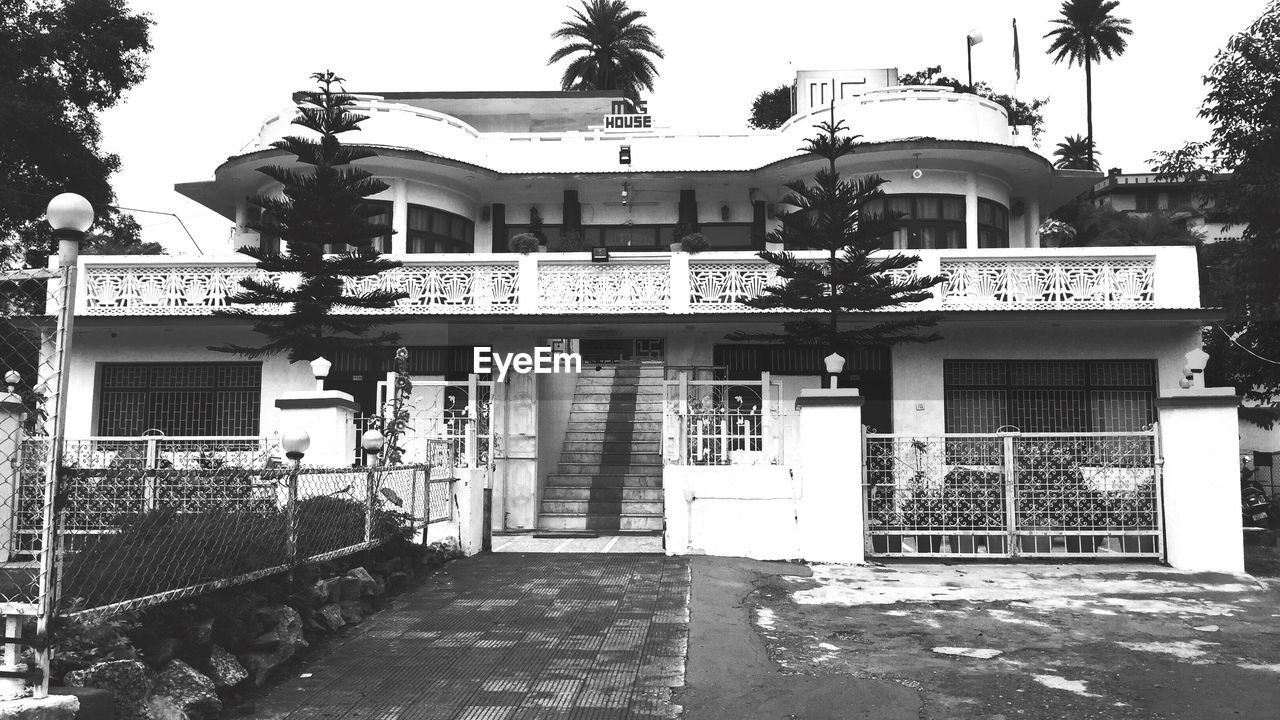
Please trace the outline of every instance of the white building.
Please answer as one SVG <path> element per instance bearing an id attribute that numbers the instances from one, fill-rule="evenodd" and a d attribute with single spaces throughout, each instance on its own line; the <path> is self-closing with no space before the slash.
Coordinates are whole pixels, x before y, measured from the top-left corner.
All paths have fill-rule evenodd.
<path id="1" fill-rule="evenodd" d="M 1162 555 L 1155 441 L 1148 427 L 1164 417 L 1157 398 L 1180 389 L 1187 352 L 1199 347 L 1199 328 L 1215 316 L 1200 307 L 1194 247 L 1042 249 L 1037 233 L 1041 218 L 1101 180 L 1099 173 L 1061 170 L 1015 139 L 1004 108 L 977 96 L 938 87 L 898 87 L 896 70 L 800 72 L 796 90 L 798 114 L 777 131 L 676 131 L 643 114 L 606 122 L 629 108 L 605 93 L 374 93 L 361 96 L 361 142 L 379 147 L 380 156 L 360 163 L 391 186 L 381 197 L 395 232 L 382 246 L 405 265 L 377 281 L 410 294 L 385 316 L 409 350 L 425 432 L 462 433 L 462 417 L 481 417 L 464 453 L 492 489 L 495 530 L 573 529 L 658 531 L 666 525 L 669 551 L 723 551 L 790 558 L 786 528 L 769 524 L 788 517 L 801 440 L 795 405 L 801 389 L 823 384 L 817 351 L 728 342 L 729 330 L 775 330 L 786 315 L 751 311 L 739 303 L 771 278 L 771 268 L 755 257 L 786 183 L 809 178 L 823 163 L 796 150 L 832 109 L 864 143 L 838 167 L 846 175 L 884 175 L 890 207 L 909 213 L 892 246 L 921 255 L 920 271 L 949 277 L 921 307 L 940 314 L 939 343 L 851 351 L 841 382 L 864 396 L 868 457 L 904 438 L 933 438 L 910 447 L 929 468 L 909 487 L 905 460 L 842 467 L 843 484 L 869 483 L 869 551 Z M 249 362 L 206 349 L 208 345 L 256 340 L 243 323 L 212 316 L 254 266 L 234 248 L 271 241 L 248 230 L 248 196 L 273 189 L 257 167 L 289 160 L 269 144 L 290 133 L 291 108 L 265 119 L 252 143 L 213 170 L 212 179 L 177 185 L 179 191 L 238 224 L 231 242 L 218 256 L 83 257 L 68 430 L 71 437 L 133 436 L 152 428 L 170 435 L 269 436 L 281 430 L 279 397 L 314 386 L 309 369 L 278 358 Z M 1076 437 L 1075 488 L 1061 490 L 1058 505 L 1117 482 L 1149 508 L 1144 520 L 1096 519 L 1074 525 L 1014 518 L 1013 500 L 1002 500 L 1010 522 L 1043 526 L 1030 541 L 996 528 L 941 520 L 902 509 L 969 472 L 1002 472 L 999 454 L 1000 429 L 1032 433 L 1135 433 L 1145 460 L 1082 459 L 1094 438 Z M 583 374 L 511 375 L 501 384 L 470 376 L 473 347 L 525 353 L 542 344 L 581 350 Z M 376 413 L 391 369 L 388 353 L 334 358 L 328 388 L 350 393 L 362 415 Z M 553 251 L 523 255 L 506 252 L 509 239 L 528 229 L 533 211 L 542 217 Z M 610 261 L 593 263 L 588 252 L 555 253 L 559 228 L 581 225 L 589 245 L 609 248 Z M 696 224 L 713 248 L 695 256 L 668 248 L 678 221 Z M 948 433 L 986 434 L 991 446 L 956 445 Z M 863 442 L 858 424 L 840 429 L 851 448 Z M 888 509 L 876 506 L 888 484 L 899 487 Z M 330 447 L 325 457 L 355 458 L 354 447 Z"/>

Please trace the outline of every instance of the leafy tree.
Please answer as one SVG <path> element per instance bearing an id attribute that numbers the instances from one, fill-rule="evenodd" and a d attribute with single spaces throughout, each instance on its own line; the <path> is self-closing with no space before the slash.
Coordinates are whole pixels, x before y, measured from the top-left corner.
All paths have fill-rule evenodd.
<path id="1" fill-rule="evenodd" d="M 1065 137 L 1063 141 L 1059 143 L 1053 154 L 1057 159 L 1054 163 L 1054 167 L 1061 169 L 1088 170 L 1098 171 L 1100 167 L 1096 156 L 1103 154 L 1093 149 L 1091 141 L 1079 135 Z"/>
<path id="2" fill-rule="evenodd" d="M 152 21 L 144 14 L 131 13 L 125 0 L 0 0 L 0 263 L 42 266 L 57 247 L 42 218 L 49 198 L 68 190 L 85 196 L 99 213 L 98 229 L 122 242 L 136 236 L 136 224 L 117 219 L 117 214 L 107 208 L 115 199 L 108 179 L 121 166 L 118 156 L 102 150 L 98 113 L 119 103 L 124 93 L 144 78 Z"/>
<path id="3" fill-rule="evenodd" d="M 785 84 L 774 89 L 762 91 L 753 102 L 748 125 L 753 128 L 760 129 L 776 129 L 785 123 L 792 115 L 792 87 Z"/>
<path id="4" fill-rule="evenodd" d="M 932 297 L 929 288 L 943 281 L 939 276 L 907 276 L 920 257 L 880 252 L 883 238 L 896 228 L 903 214 L 892 212 L 877 214 L 867 206 L 882 197 L 885 180 L 875 174 L 845 181 L 835 167 L 838 159 L 855 152 L 857 136 L 841 136 L 844 124 L 833 119 L 816 126 L 820 132 L 801 149 L 826 160 L 828 165 L 815 175 L 811 184 L 799 180 L 786 185 L 790 192 L 780 203 L 794 210 L 779 210 L 781 228 L 770 233 L 769 240 L 790 249 L 822 250 L 828 254 L 824 260 L 802 260 L 789 251 L 761 251 L 758 256 L 776 266 L 782 284 L 768 287 L 761 296 L 745 303 L 757 309 L 788 309 L 827 314 L 822 321 L 813 316 L 785 322 L 781 333 L 751 333 L 740 331 L 727 335 L 730 340 L 765 340 L 824 346 L 830 350 L 935 340 L 937 334 L 922 334 L 919 329 L 933 324 L 932 317 L 907 316 L 899 320 L 877 322 L 861 328 L 841 328 L 841 319 L 856 320 L 857 314 L 908 305 Z"/>
<path id="5" fill-rule="evenodd" d="M 1006 111 L 1011 126 L 1031 126 L 1033 140 L 1038 142 L 1043 133 L 1043 107 L 1049 103 L 1049 98 L 1034 98 L 1029 101 L 1022 100 L 1007 94 L 997 92 L 984 82 L 980 81 L 971 86 L 957 79 L 941 75 L 941 66 L 930 66 L 916 72 L 903 74 L 899 78 L 899 85 L 937 86 L 950 87 L 957 92 L 975 94 L 1002 106 Z"/>
<path id="6" fill-rule="evenodd" d="M 1048 50 L 1055 64 L 1066 60 L 1069 68 L 1075 64 L 1083 65 L 1086 77 L 1087 133 L 1090 162 L 1093 163 L 1094 140 L 1092 109 L 1092 64 L 1123 55 L 1127 47 L 1125 36 L 1132 34 L 1129 20 L 1112 14 L 1119 4 L 1118 0 L 1067 0 L 1061 6 L 1060 17 L 1053 20 L 1058 26 L 1046 33 L 1044 38 L 1054 38 Z"/>
<path id="7" fill-rule="evenodd" d="M 344 308 L 373 309 L 389 307 L 406 294 L 385 290 L 353 292 L 344 287 L 344 280 L 371 277 L 401 264 L 384 258 L 372 246 L 372 241 L 391 232 L 389 227 L 368 221 L 383 211 L 363 199 L 386 190 L 388 186 L 351 162 L 377 155 L 373 148 L 342 144 L 337 135 L 354 131 L 366 117 L 349 110 L 355 99 L 338 88 L 343 80 L 330 71 L 311 75 L 319 89 L 297 94 L 298 113 L 292 122 L 319 137 L 288 136 L 272 145 L 295 156 L 310 171 L 269 164 L 257 170 L 283 186 L 282 196 L 258 195 L 249 200 L 262 210 L 262 219 L 250 227 L 280 238 L 288 254 L 254 248 L 239 250 L 258 261 L 257 267 L 268 273 L 296 273 L 297 284 L 286 284 L 279 275 L 241 280 L 242 291 L 230 300 L 236 304 L 291 308 L 286 316 L 263 316 L 250 308 L 236 308 L 219 313 L 225 316 L 254 319 L 253 329 L 268 339 L 260 346 L 224 345 L 210 348 L 254 358 L 287 351 L 290 362 L 307 361 L 341 350 L 374 347 L 396 342 L 397 336 L 385 332 L 369 339 L 363 336 L 379 322 L 367 316 L 337 314 Z M 346 246 L 346 252 L 326 256 L 326 250 Z"/>
<path id="8" fill-rule="evenodd" d="M 658 73 L 652 58 L 664 58 L 663 50 L 655 43 L 653 29 L 639 21 L 647 15 L 644 11 L 631 10 L 624 0 L 583 0 L 582 8 L 572 8 L 573 18 L 564 22 L 551 36 L 555 39 L 567 42 L 551 55 L 548 65 L 573 57 L 561 76 L 561 88 L 567 91 L 617 90 L 630 100 L 639 100 L 639 89 L 653 91 L 653 83 Z"/>
<path id="9" fill-rule="evenodd" d="M 1091 200 L 1084 199 L 1063 207 L 1054 213 L 1053 218 L 1069 224 L 1076 232 L 1060 244 L 1065 247 L 1198 245 L 1204 241 L 1203 235 L 1187 227 L 1185 223 L 1165 212 L 1131 213 L 1115 210 L 1110 203 L 1097 204 Z"/>
<path id="10" fill-rule="evenodd" d="M 1191 142 L 1178 149 L 1156 153 L 1157 170 L 1163 177 L 1197 182 L 1207 205 L 1244 227 L 1241 238 L 1205 245 L 1200 256 L 1202 302 L 1225 307 L 1228 320 L 1205 331 L 1205 345 L 1212 358 L 1207 369 L 1211 381 L 1236 386 L 1247 401 L 1273 405 L 1280 396 L 1280 281 L 1280 192 L 1280 1 L 1271 0 L 1259 18 L 1243 31 L 1233 36 L 1219 53 L 1205 81 L 1210 88 L 1199 114 L 1211 123 L 1212 139 Z M 1275 414 L 1241 413 L 1269 427 Z"/>

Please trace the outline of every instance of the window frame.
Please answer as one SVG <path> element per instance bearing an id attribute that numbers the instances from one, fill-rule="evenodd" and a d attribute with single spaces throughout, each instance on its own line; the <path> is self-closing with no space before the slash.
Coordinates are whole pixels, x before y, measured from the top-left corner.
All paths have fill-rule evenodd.
<path id="1" fill-rule="evenodd" d="M 409 203 L 407 207 L 405 248 L 407 254 L 459 254 L 475 252 L 475 222 L 462 215 L 431 206 L 417 203 Z M 414 229 L 415 213 L 425 213 L 427 229 Z M 450 229 L 443 234 L 435 230 L 437 220 L 444 220 Z M 460 224 L 462 238 L 455 237 L 452 233 L 452 228 L 456 222 Z"/>
<path id="2" fill-rule="evenodd" d="M 98 362 L 96 369 L 93 424 L 98 437 L 136 437 L 142 433 L 130 435 L 111 434 L 121 424 L 118 418 L 109 418 L 107 414 L 114 408 L 107 402 L 109 393 L 132 393 L 141 397 L 125 407 L 138 407 L 145 417 L 138 425 L 145 426 L 141 432 L 157 427 L 158 422 L 153 407 L 152 394 L 159 392 L 185 391 L 193 395 L 200 393 L 207 394 L 206 402 L 213 408 L 210 413 L 214 432 L 181 435 L 160 430 L 170 437 L 256 437 L 261 434 L 263 373 L 261 362 L 126 362 Z M 176 388 L 155 382 L 153 372 L 164 368 L 178 368 L 187 369 L 210 368 L 212 379 L 208 385 L 197 387 Z M 230 393 L 247 393 L 243 400 L 248 402 L 250 421 L 243 426 L 253 429 L 248 433 L 233 433 L 228 426 L 220 424 L 226 419 L 217 410 L 221 402 L 226 402 Z M 145 384 L 108 386 L 108 372 L 119 368 L 143 369 L 146 379 Z M 251 370 L 252 382 L 244 385 L 227 385 L 218 378 L 218 371 L 227 369 Z"/>

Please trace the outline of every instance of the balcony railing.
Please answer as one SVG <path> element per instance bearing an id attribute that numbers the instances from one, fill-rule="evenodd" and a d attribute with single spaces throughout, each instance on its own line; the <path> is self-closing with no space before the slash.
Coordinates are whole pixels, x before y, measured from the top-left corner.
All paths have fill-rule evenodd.
<path id="1" fill-rule="evenodd" d="M 613 314 L 621 315 L 757 313 L 742 303 L 776 281 L 773 267 L 748 252 L 709 252 L 696 255 L 659 253 L 616 255 L 609 263 L 592 263 L 586 253 L 513 255 L 489 254 L 406 257 L 402 268 L 349 282 L 352 290 L 389 289 L 409 294 L 390 309 L 350 311 L 388 315 Z M 945 276 L 930 300 L 896 310 L 1102 310 L 1200 307 L 1194 247 L 1030 249 L 914 251 L 922 258 L 915 272 Z M 244 258 L 96 257 L 83 258 L 77 314 L 96 316 L 162 316 L 207 315 L 230 306 L 241 278 L 263 274 Z M 256 308 L 261 313 L 279 312 L 280 308 Z"/>

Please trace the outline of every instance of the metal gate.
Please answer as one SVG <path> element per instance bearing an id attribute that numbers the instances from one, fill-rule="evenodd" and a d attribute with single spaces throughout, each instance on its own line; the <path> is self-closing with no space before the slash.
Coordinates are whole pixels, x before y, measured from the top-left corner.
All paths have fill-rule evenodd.
<path id="1" fill-rule="evenodd" d="M 946 557 L 969 556 L 1026 557 L 1163 557 L 1160 461 L 1156 428 L 1130 433 L 1044 433 L 950 434 L 927 436 L 866 434 L 864 442 L 864 505 L 867 555 L 885 557 Z"/>

